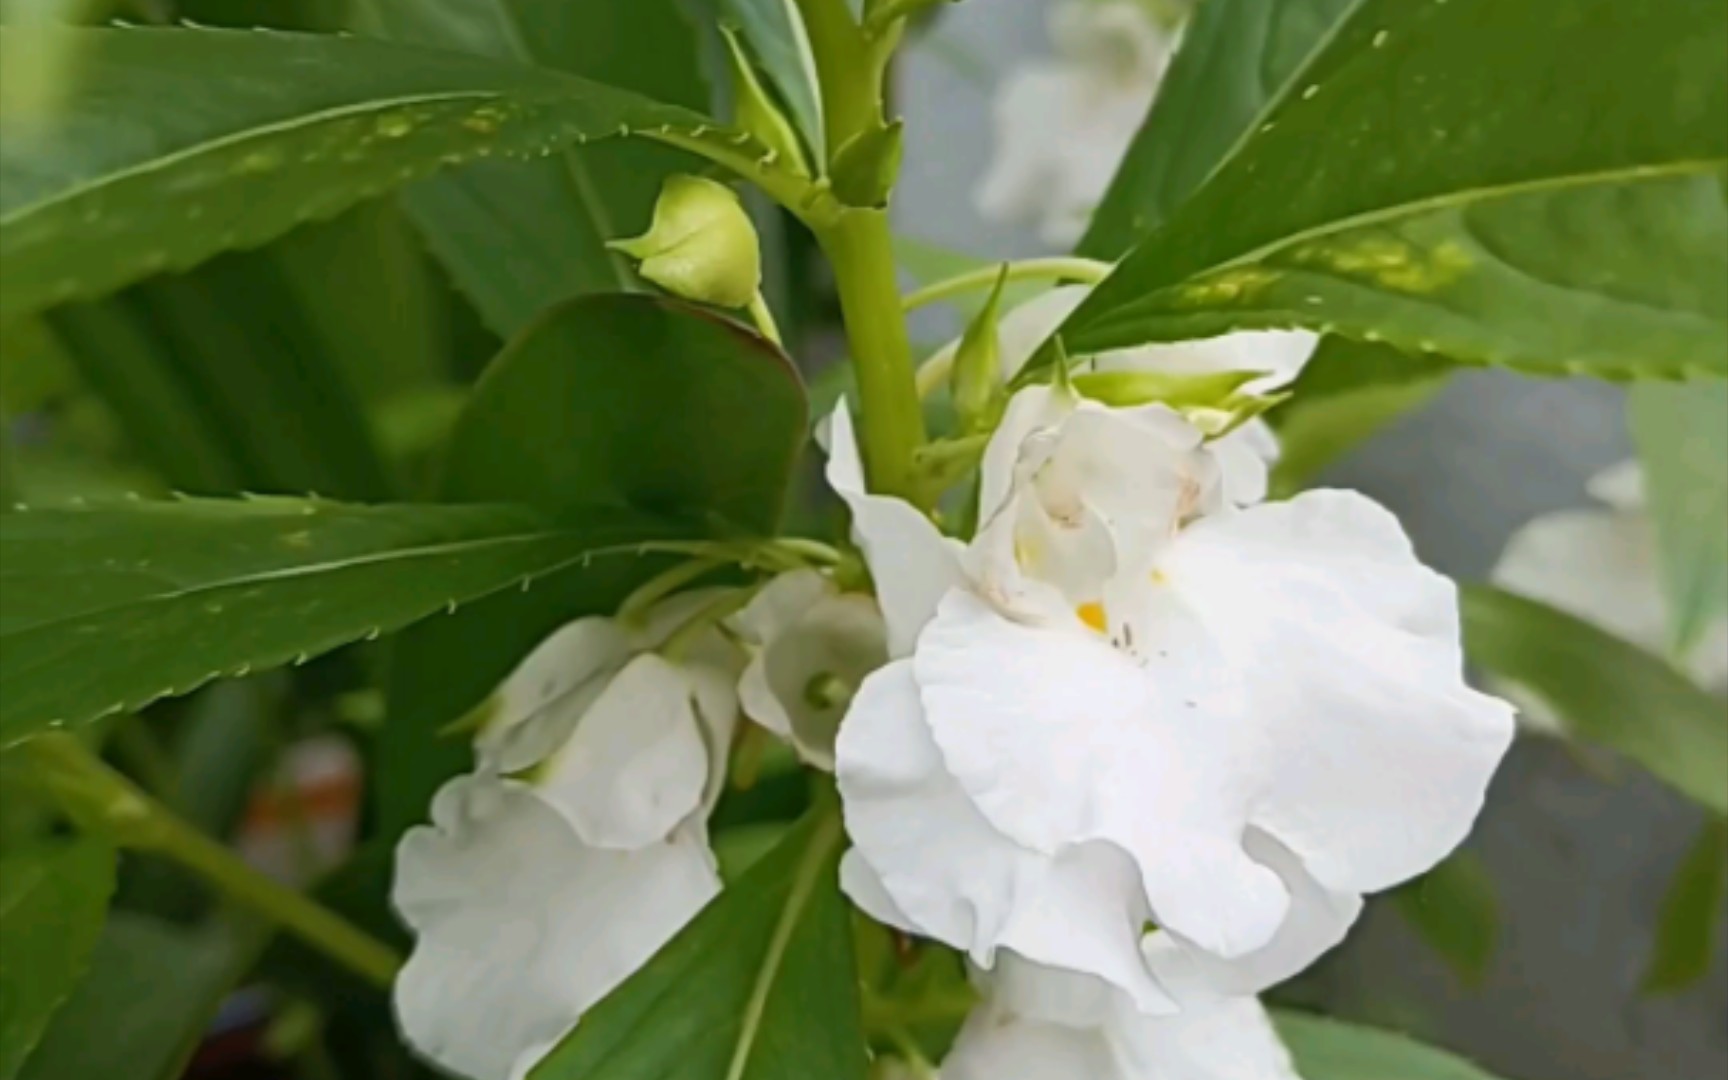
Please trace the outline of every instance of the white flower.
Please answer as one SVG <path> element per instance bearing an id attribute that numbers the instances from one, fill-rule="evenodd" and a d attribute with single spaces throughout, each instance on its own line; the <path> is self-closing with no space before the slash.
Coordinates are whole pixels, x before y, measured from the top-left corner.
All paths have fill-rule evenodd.
<path id="1" fill-rule="evenodd" d="M 1536 517 L 1513 535 L 1493 572 L 1492 580 L 1509 590 L 1552 605 L 1659 655 L 1668 650 L 1668 609 L 1659 577 L 1654 532 L 1646 511 L 1642 477 L 1636 462 L 1627 461 L 1595 476 L 1588 489 L 1605 507 L 1562 511 Z M 1699 685 L 1715 693 L 1728 693 L 1728 619 L 1726 615 L 1708 625 L 1681 665 Z M 1505 691 L 1517 701 L 1523 721 L 1533 729 L 1559 733 L 1562 722 L 1541 699 L 1512 685 Z"/>
<path id="2" fill-rule="evenodd" d="M 414 952 L 395 985 L 397 1014 L 407 1040 L 431 1060 L 473 1080 L 513 1080 L 524 1075 L 591 1007 L 645 962 L 719 891 L 720 883 L 706 835 L 706 818 L 718 796 L 737 705 L 733 689 L 743 659 L 717 630 L 696 632 L 673 659 L 652 652 L 714 596 L 690 592 L 659 604 L 640 628 L 602 617 L 579 619 L 549 637 L 504 681 L 476 742 L 477 770 L 447 783 L 433 800 L 431 825 L 411 829 L 399 845 L 392 903 L 417 936 Z"/>
<path id="3" fill-rule="evenodd" d="M 1145 345 L 1101 354 L 1089 360 L 1093 371 L 1141 371 L 1172 375 L 1200 375 L 1259 371 L 1263 375 L 1241 386 L 1244 393 L 1265 395 L 1283 388 L 1296 378 L 1318 347 L 1318 335 L 1297 330 L 1241 331 L 1211 338 Z M 1007 312 L 997 325 L 1003 378 L 1014 376 L 1091 291 L 1089 286 L 1065 286 L 1049 290 Z M 1239 506 L 1263 500 L 1267 493 L 1270 467 L 1280 454 L 1276 437 L 1264 420 L 1255 418 L 1210 444 L 1222 469 L 1225 497 Z M 933 355 L 927 362 L 940 372 L 951 364 L 959 343 L 955 340 Z"/>
<path id="4" fill-rule="evenodd" d="M 1068 0 L 1051 8 L 1049 25 L 1056 56 L 1050 61 L 1029 64 L 1011 74 L 998 91 L 995 107 L 996 148 L 978 194 L 979 208 L 988 218 L 1036 222 L 1045 241 L 1066 248 L 1078 240 L 1150 107 L 1175 44 L 1175 34 L 1159 28 L 1133 0 Z"/>
<path id="5" fill-rule="evenodd" d="M 1092 977 L 1060 972 L 1006 956 L 994 972 L 977 974 L 984 1001 L 967 1020 L 941 1069 L 944 1080 L 1239 1080 L 1299 1080 L 1290 1059 L 1259 1002 L 1253 997 L 1228 998 L 1196 1005 L 1169 1016 L 1145 1016 L 1108 985 Z"/>
<path id="6" fill-rule="evenodd" d="M 840 729 L 836 769 L 853 846 L 841 868 L 846 889 L 874 917 L 961 948 L 983 968 L 1004 948 L 1041 964 L 1094 975 L 1127 992 L 1143 1012 L 1169 1011 L 1175 1001 L 1255 992 L 1298 972 L 1340 939 L 1360 909 L 1361 896 L 1421 874 L 1466 835 L 1512 733 L 1509 708 L 1464 686 L 1454 586 L 1421 565 L 1393 517 L 1363 496 L 1325 490 L 1238 511 L 1220 495 L 1217 459 L 1193 428 L 1163 406 L 1115 410 L 1036 387 L 1017 394 L 983 458 L 982 499 L 987 524 L 962 559 L 964 587 L 947 586 L 909 655 L 866 680 Z M 876 534 L 858 517 L 878 580 L 933 550 L 931 540 Z"/>
<path id="7" fill-rule="evenodd" d="M 743 713 L 794 746 L 803 761 L 831 772 L 833 768 L 833 747 L 838 724 L 860 682 L 887 659 L 886 626 L 873 596 L 843 591 L 821 573 L 809 569 L 787 572 L 771 580 L 733 620 L 733 625 L 756 650 L 737 685 Z"/>

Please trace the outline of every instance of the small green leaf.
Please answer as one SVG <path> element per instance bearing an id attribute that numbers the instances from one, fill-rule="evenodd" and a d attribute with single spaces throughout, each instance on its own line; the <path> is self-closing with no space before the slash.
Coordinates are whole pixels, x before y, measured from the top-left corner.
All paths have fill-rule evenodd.
<path id="1" fill-rule="evenodd" d="M 1561 719 L 1568 732 L 1618 751 L 1712 812 L 1728 815 L 1728 709 L 1665 661 L 1564 612 L 1526 598 L 1482 585 L 1464 589 L 1462 603 L 1465 651 L 1472 662 L 1494 676 L 1542 699 Z"/>
<path id="2" fill-rule="evenodd" d="M 1677 870 L 1660 908 L 1653 953 L 1641 987 L 1645 993 L 1653 995 L 1679 993 L 1695 984 L 1707 974 L 1716 956 L 1716 944 L 1720 939 L 1723 900 L 1728 894 L 1728 821 L 1714 817 L 1703 826 L 1694 843 Z"/>
<path id="3" fill-rule="evenodd" d="M 1262 120 L 1202 187 L 1099 286 L 1063 327 L 1064 342 L 1075 355 L 1248 328 L 1299 325 L 1470 362 L 1541 372 L 1629 377 L 1728 372 L 1728 211 L 1721 186 L 1728 167 L 1728 13 L 1715 0 L 1677 0 L 1651 19 L 1614 0 L 1445 0 L 1362 0 L 1292 79 Z"/>
<path id="4" fill-rule="evenodd" d="M 1301 1076 L 1308 1080 L 1497 1080 L 1493 1076 L 1461 1058 L 1397 1034 L 1297 1012 L 1283 1011 L 1273 1014 L 1277 1029 L 1292 1053 Z"/>
<path id="5" fill-rule="evenodd" d="M 1710 622 L 1728 613 L 1728 381 L 1686 385 L 1645 385 L 1633 387 L 1629 395 L 1629 424 L 1643 470 L 1649 507 L 1658 542 L 1658 560 L 1668 607 L 1673 655 L 1686 656 Z"/>
<path id="6" fill-rule="evenodd" d="M 773 185 L 777 171 L 759 164 L 766 149 L 696 113 L 558 72 L 356 37 L 205 30 L 66 29 L 41 32 L 76 44 L 80 77 L 55 112 L 36 116 L 7 115 L 0 149 L 0 319 L 9 319 L 51 304 L 96 296 L 160 271 L 186 269 L 219 252 L 261 244 L 301 222 L 323 217 L 446 166 L 492 157 L 533 158 L 582 142 L 631 134 L 679 145 Z"/>
<path id="7" fill-rule="evenodd" d="M 653 534 L 653 527 L 613 504 L 597 507 L 585 518 L 572 507 L 560 525 L 521 507 L 349 506 L 318 501 L 272 498 L 238 502 L 194 500 L 15 513 L 0 518 L 0 639 L 7 661 L 0 675 L 0 746 L 14 744 L 51 727 L 75 726 L 219 679 L 301 660 L 347 643 L 396 629 L 438 611 L 570 566 L 600 549 L 628 546 Z"/>
<path id="8" fill-rule="evenodd" d="M 1283 96 L 1291 79 L 1323 44 L 1354 5 L 1354 0 L 1212 0 L 1196 6 L 1143 127 L 1136 135 L 1076 251 L 1091 258 L 1116 260 L 1180 207 Z"/>
<path id="9" fill-rule="evenodd" d="M 52 1016 L 65 1003 L 83 977 L 100 932 L 114 881 L 114 851 L 105 844 L 89 838 L 68 842 L 45 842 L 0 854 L 0 977 L 0 1080 L 12 1080 L 42 1036 Z"/>
<path id="10" fill-rule="evenodd" d="M 726 18 L 735 22 L 787 107 L 805 142 L 818 159 L 823 156 L 826 145 L 815 60 L 804 24 L 794 0 L 721 0 L 721 8 Z"/>
<path id="11" fill-rule="evenodd" d="M 458 286 L 473 299 L 487 324 L 502 336 L 514 335 L 549 305 L 583 293 L 628 288 L 632 278 L 603 243 L 632 229 L 645 215 L 663 178 L 691 165 L 684 155 L 631 140 L 564 149 L 540 162 L 487 164 L 434 177 L 405 189 L 405 205 Z M 360 0 L 363 27 L 381 37 L 563 72 L 639 93 L 660 102 L 699 109 L 708 104 L 693 25 L 673 0 L 632 0 L 624 4 L 550 0 Z"/>
<path id="12" fill-rule="evenodd" d="M 1320 472 L 1399 417 L 1426 404 L 1441 389 L 1456 366 L 1431 357 L 1409 356 L 1389 347 L 1327 337 L 1291 387 L 1291 401 L 1270 413 L 1270 421 L 1278 433 L 1281 451 L 1272 473 L 1273 492 L 1281 496 L 1291 494 L 1312 482 Z"/>
<path id="13" fill-rule="evenodd" d="M 537 1080 L 864 1080 L 866 1061 L 847 908 L 839 892 L 836 872 L 841 838 L 838 816 L 832 810 L 814 814 L 730 886 L 645 966 L 597 1006 L 529 1075 Z"/>
<path id="14" fill-rule="evenodd" d="M 158 919 L 116 910 L 95 945 L 89 975 L 53 1021 L 22 1074 L 21 1080 L 169 1080 L 180 1076 L 220 1004 L 256 952 L 249 935 L 220 925 L 192 931 Z"/>
<path id="15" fill-rule="evenodd" d="M 592 502 L 671 520 L 674 536 L 691 539 L 770 535 L 778 523 L 808 420 L 803 389 L 786 356 L 746 328 L 675 301 L 615 295 L 585 297 L 555 309 L 507 346 L 485 372 L 446 449 L 437 497 L 452 501 L 508 501 L 529 504 L 555 516 Z M 393 644 L 377 791 L 381 833 L 391 838 L 422 817 L 437 786 L 469 763 L 467 742 L 435 735 L 477 705 L 537 642 L 561 624 L 582 615 L 611 612 L 630 590 L 667 565 L 665 558 L 607 560 L 548 578 L 526 593 L 500 594 L 450 618 L 428 621 Z"/>
<path id="16" fill-rule="evenodd" d="M 1500 915 L 1493 881 L 1481 860 L 1469 852 L 1457 852 L 1421 877 L 1392 893 L 1398 908 L 1419 936 L 1444 959 L 1467 985 L 1479 985 L 1485 976 L 1498 942 Z"/>

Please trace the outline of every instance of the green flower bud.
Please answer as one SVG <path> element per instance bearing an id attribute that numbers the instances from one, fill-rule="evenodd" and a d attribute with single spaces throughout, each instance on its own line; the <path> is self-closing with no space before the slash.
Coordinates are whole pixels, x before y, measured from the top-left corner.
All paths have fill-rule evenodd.
<path id="1" fill-rule="evenodd" d="M 756 295 L 761 284 L 761 256 L 757 234 L 737 195 L 723 184 L 696 176 L 676 175 L 668 178 L 656 203 L 649 230 L 639 237 L 609 242 L 608 246 L 640 261 L 638 269 L 641 276 L 680 298 L 732 308 L 746 307 Z"/>
<path id="2" fill-rule="evenodd" d="M 986 304 L 967 328 L 956 351 L 950 377 L 951 392 L 962 432 L 972 434 L 989 431 L 998 420 L 1005 401 L 998 329 L 1000 301 L 1007 278 L 1007 267 L 1004 263 Z"/>

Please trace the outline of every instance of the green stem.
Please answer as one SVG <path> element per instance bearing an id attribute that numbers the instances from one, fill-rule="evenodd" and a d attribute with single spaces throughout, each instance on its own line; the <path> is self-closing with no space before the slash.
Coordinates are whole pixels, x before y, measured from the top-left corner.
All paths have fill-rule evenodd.
<path id="1" fill-rule="evenodd" d="M 984 267 L 924 286 L 906 295 L 902 302 L 904 310 L 908 311 L 964 293 L 993 287 L 1006 268 L 1006 281 L 1044 279 L 1072 280 L 1092 284 L 1102 281 L 1112 268 L 1112 264 L 1078 257 L 1050 257 L 1030 259 Z"/>
<path id="2" fill-rule="evenodd" d="M 402 963 L 399 955 L 326 908 L 259 873 L 226 848 L 203 835 L 109 767 L 72 736 L 55 734 L 38 737 L 27 745 L 46 782 L 70 817 L 84 829 L 106 835 L 121 846 L 157 853 L 186 867 L 235 903 L 261 914 L 378 986 L 389 987 Z"/>
<path id="3" fill-rule="evenodd" d="M 850 139 L 874 126 L 880 119 L 881 86 L 879 74 L 873 74 L 870 45 L 844 0 L 796 0 L 818 69 L 828 160 Z"/>
<path id="4" fill-rule="evenodd" d="M 896 282 L 892 243 L 885 211 L 853 209 L 843 213 L 835 224 L 816 233 L 833 267 L 857 380 L 862 411 L 862 450 L 871 490 L 913 499 L 918 495 L 913 456 L 925 440 L 922 410 L 916 386 L 910 345 Z"/>

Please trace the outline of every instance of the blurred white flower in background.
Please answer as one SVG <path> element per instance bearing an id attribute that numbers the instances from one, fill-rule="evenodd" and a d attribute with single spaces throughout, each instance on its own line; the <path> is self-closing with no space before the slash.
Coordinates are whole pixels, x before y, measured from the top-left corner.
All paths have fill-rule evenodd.
<path id="1" fill-rule="evenodd" d="M 1132 0 L 1062 0 L 1050 8 L 1049 29 L 1055 55 L 1051 59 L 1022 66 L 1007 76 L 998 89 L 995 105 L 995 150 L 978 194 L 979 209 L 987 218 L 1034 223 L 1047 243 L 1066 249 L 1079 239 L 1154 98 L 1176 41 L 1177 32 L 1160 25 L 1143 5 Z"/>
<path id="2" fill-rule="evenodd" d="M 1339 941 L 1360 910 L 1361 897 L 1426 871 L 1465 836 L 1511 735 L 1511 709 L 1463 684 L 1455 587 L 1419 564 L 1395 518 L 1361 495 L 1324 491 L 1239 510 L 1224 494 L 1220 460 L 1191 424 L 1164 406 L 1112 409 L 1039 386 L 1016 394 L 983 456 L 980 535 L 962 552 L 904 502 L 859 493 L 849 467 L 851 430 L 843 406 L 833 416 L 830 480 L 855 509 L 854 524 L 888 611 L 894 660 L 864 682 L 838 734 L 837 773 L 852 847 L 841 867 L 847 893 L 876 919 L 957 947 L 985 969 L 1005 950 L 1041 964 L 1094 976 L 1126 993 L 1143 1013 L 1173 1012 L 1180 1004 L 1253 993 L 1293 975 Z"/>
<path id="3" fill-rule="evenodd" d="M 1668 652 L 1669 631 L 1668 604 L 1660 580 L 1655 530 L 1646 510 L 1643 477 L 1637 462 L 1625 461 L 1594 476 L 1587 489 L 1603 506 L 1561 511 L 1537 517 L 1518 530 L 1509 541 L 1491 576 L 1494 582 L 1508 590 L 1550 604 L 1661 656 Z M 1679 664 L 1698 684 L 1715 693 L 1728 695 L 1728 617 L 1717 617 L 1704 631 Z M 1559 733 L 1564 729 L 1558 716 L 1538 697 L 1508 685 L 1504 692 L 1518 704 L 1522 721 L 1532 730 Z"/>
<path id="4" fill-rule="evenodd" d="M 941 1069 L 945 1080 L 1298 1080 L 1290 1058 L 1256 997 L 1236 997 L 1192 1004 L 1173 1016 L 1142 1015 L 1123 995 L 1095 978 L 1055 971 L 1005 955 L 992 972 L 974 972 L 983 1000 L 966 1021 Z"/>
<path id="5" fill-rule="evenodd" d="M 705 822 L 719 794 L 737 708 L 734 687 L 745 657 L 718 629 L 697 622 L 715 593 L 696 590 L 659 603 L 638 624 L 598 617 L 576 620 L 540 644 L 502 684 L 476 740 L 477 770 L 448 782 L 433 799 L 431 825 L 411 829 L 399 844 L 392 902 L 417 937 L 414 951 L 395 984 L 396 1009 L 407 1040 L 436 1064 L 473 1080 L 519 1080 L 597 1002 L 638 968 L 721 890 Z"/>

